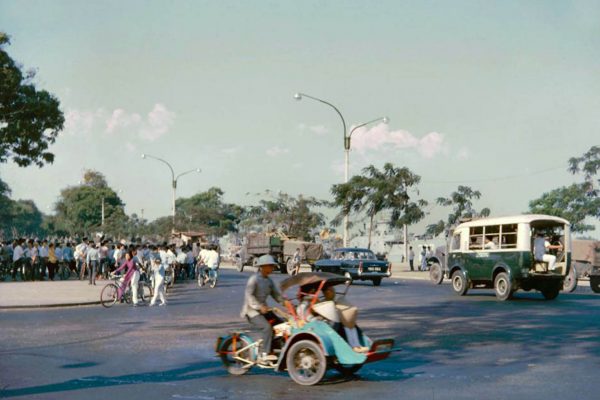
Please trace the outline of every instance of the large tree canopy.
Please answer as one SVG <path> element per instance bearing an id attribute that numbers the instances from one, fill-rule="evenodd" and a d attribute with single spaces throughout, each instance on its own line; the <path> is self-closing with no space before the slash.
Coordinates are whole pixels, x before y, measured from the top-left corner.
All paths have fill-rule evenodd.
<path id="1" fill-rule="evenodd" d="M 9 37 L 0 31 L 0 163 L 4 163 L 11 159 L 20 166 L 26 166 L 33 164 L 41 167 L 46 163 L 53 163 L 54 155 L 48 151 L 48 146 L 54 142 L 64 123 L 64 117 L 59 108 L 59 101 L 52 95 L 44 90 L 37 90 L 32 82 L 36 73 L 30 71 L 23 74 L 20 68 L 4 49 L 9 43 Z"/>
<path id="2" fill-rule="evenodd" d="M 230 232 L 237 231 L 237 227 L 244 209 L 238 205 L 225 203 L 223 199 L 224 192 L 219 187 L 213 187 L 208 190 L 197 194 L 189 198 L 181 198 L 176 200 L 176 229 L 183 230 L 199 230 L 204 231 L 209 234 L 220 236 Z"/>
<path id="3" fill-rule="evenodd" d="M 247 209 L 244 214 L 240 224 L 247 230 L 254 229 L 259 227 L 274 230 L 280 230 L 287 235 L 307 240 L 312 239 L 316 229 L 323 226 L 325 222 L 325 218 L 323 214 L 314 209 L 324 205 L 324 202 L 313 197 L 299 195 L 295 197 L 286 193 L 279 192 L 274 196 L 269 190 L 264 194 L 270 198 L 261 200 L 257 206 L 252 206 Z"/>
<path id="4" fill-rule="evenodd" d="M 529 204 L 529 211 L 562 217 L 570 221 L 574 232 L 583 232 L 595 229 L 594 225 L 584 223 L 587 217 L 600 219 L 600 191 L 598 187 L 600 180 L 596 177 L 600 167 L 600 146 L 593 146 L 580 157 L 573 157 L 568 160 L 568 171 L 575 175 L 583 174 L 584 182 L 576 183 L 566 187 L 561 187 L 543 194 L 540 198 L 532 200 Z"/>
<path id="5" fill-rule="evenodd" d="M 383 210 L 391 211 L 391 226 L 398 226 L 415 223 L 422 219 L 425 215 L 422 209 L 428 203 L 423 200 L 412 201 L 409 193 L 410 189 L 415 189 L 420 180 L 419 176 L 413 173 L 407 168 L 398 168 L 387 162 L 381 171 L 372 165 L 363 169 L 363 175 L 354 176 L 346 183 L 334 185 L 331 190 L 334 197 L 333 206 L 342 209 L 333 222 L 338 224 L 342 217 L 346 216 L 353 212 L 357 213 L 364 212 L 370 220 L 369 229 L 369 241 L 368 246 L 370 249 L 374 217 Z"/>
<path id="6" fill-rule="evenodd" d="M 128 233 L 127 225 L 129 220 L 124 211 L 124 205 L 116 192 L 107 185 L 104 176 L 97 171 L 85 171 L 82 184 L 63 189 L 55 207 L 56 214 L 54 222 L 57 229 L 74 234 L 85 234 L 93 230 L 102 230 L 111 234 Z M 102 226 L 102 208 L 104 204 L 104 226 Z"/>

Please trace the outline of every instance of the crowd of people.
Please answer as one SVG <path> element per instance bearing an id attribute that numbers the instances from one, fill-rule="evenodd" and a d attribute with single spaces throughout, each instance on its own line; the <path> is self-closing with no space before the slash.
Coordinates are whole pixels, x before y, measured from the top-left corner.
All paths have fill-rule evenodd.
<path id="1" fill-rule="evenodd" d="M 161 297 L 161 304 L 166 304 L 164 293 L 159 290 L 160 284 L 169 283 L 177 279 L 195 279 L 200 275 L 199 266 L 208 268 L 211 274 L 216 274 L 220 261 L 217 244 L 201 247 L 199 242 L 181 246 L 164 243 L 157 245 L 146 243 L 138 243 L 126 244 L 107 240 L 95 241 L 85 237 L 78 240 L 17 239 L 0 243 L 0 265 L 2 269 L 2 278 L 25 281 L 37 281 L 61 279 L 72 279 L 87 280 L 89 285 L 96 285 L 96 280 L 122 275 L 121 282 L 132 287 L 134 306 L 137 302 L 136 290 L 140 277 L 140 273 L 145 273 L 153 283 L 155 295 Z"/>

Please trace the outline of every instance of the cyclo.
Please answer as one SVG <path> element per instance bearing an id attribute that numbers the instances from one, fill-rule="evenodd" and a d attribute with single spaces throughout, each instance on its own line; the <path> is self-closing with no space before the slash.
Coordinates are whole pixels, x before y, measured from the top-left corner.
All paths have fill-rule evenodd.
<path id="1" fill-rule="evenodd" d="M 273 307 L 267 317 L 274 330 L 273 350 L 278 360 L 265 365 L 258 362 L 258 350 L 261 340 L 256 341 L 245 331 L 237 331 L 218 338 L 215 345 L 216 353 L 229 373 L 235 375 L 244 375 L 254 367 L 274 370 L 280 372 L 287 370 L 290 377 L 299 385 L 314 385 L 320 382 L 328 369 L 333 368 L 345 375 L 353 374 L 365 364 L 387 358 L 391 352 L 400 350 L 394 348 L 394 340 L 389 338 L 373 340 L 359 330 L 359 340 L 365 346 L 362 352 L 355 351 L 333 326 L 343 321 L 344 317 L 351 318 L 356 316 L 356 308 L 344 299 L 349 287 L 347 278 L 330 273 L 316 272 L 300 273 L 281 282 L 280 286 L 282 295 L 288 300 L 285 293 L 288 289 L 298 286 L 298 298 L 308 293 L 302 293 L 300 288 L 309 284 L 317 289 L 310 295 L 312 299 L 303 315 L 308 315 L 312 312 L 316 317 L 309 320 L 298 315 L 292 301 L 287 311 Z M 344 290 L 336 301 L 322 300 L 323 290 L 327 287 L 345 284 Z"/>

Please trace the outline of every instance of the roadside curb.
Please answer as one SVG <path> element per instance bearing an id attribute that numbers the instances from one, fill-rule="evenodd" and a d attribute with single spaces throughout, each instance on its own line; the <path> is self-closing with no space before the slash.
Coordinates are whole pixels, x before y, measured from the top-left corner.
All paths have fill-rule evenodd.
<path id="1" fill-rule="evenodd" d="M 50 308 L 67 307 L 71 307 L 91 305 L 97 305 L 102 303 L 99 301 L 94 301 L 92 302 L 83 302 L 71 303 L 49 304 L 40 304 L 22 305 L 0 306 L 0 310 L 21 309 L 33 309 Z"/>

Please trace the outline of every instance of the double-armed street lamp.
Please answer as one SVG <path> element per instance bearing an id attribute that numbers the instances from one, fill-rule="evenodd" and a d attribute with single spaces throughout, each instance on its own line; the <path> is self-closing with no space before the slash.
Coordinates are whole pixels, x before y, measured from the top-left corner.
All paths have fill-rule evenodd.
<path id="1" fill-rule="evenodd" d="M 382 122 L 386 124 L 389 123 L 389 118 L 384 116 L 372 120 L 358 125 L 352 128 L 352 129 L 348 134 L 345 119 L 339 109 L 332 104 L 326 101 L 313 96 L 308 95 L 304 93 L 297 93 L 292 97 L 299 101 L 304 97 L 323 103 L 334 109 L 341 118 L 343 127 L 344 151 L 345 158 L 344 179 L 345 184 L 349 181 L 349 154 L 351 146 L 351 139 L 352 135 L 357 129 L 376 122 Z M 348 228 L 349 218 L 347 214 L 344 218 L 343 226 L 343 246 L 346 247 L 348 239 Z"/>
<path id="2" fill-rule="evenodd" d="M 168 162 L 160 158 L 147 154 L 143 154 L 140 156 L 144 159 L 149 158 L 157 160 L 165 164 L 169 167 L 172 177 L 171 181 L 172 183 L 172 216 L 173 230 L 175 226 L 175 215 L 176 211 L 175 204 L 176 196 L 177 180 L 181 177 L 187 174 L 194 172 L 201 172 L 200 168 L 193 169 L 182 173 L 176 176 L 172 167 Z"/>

